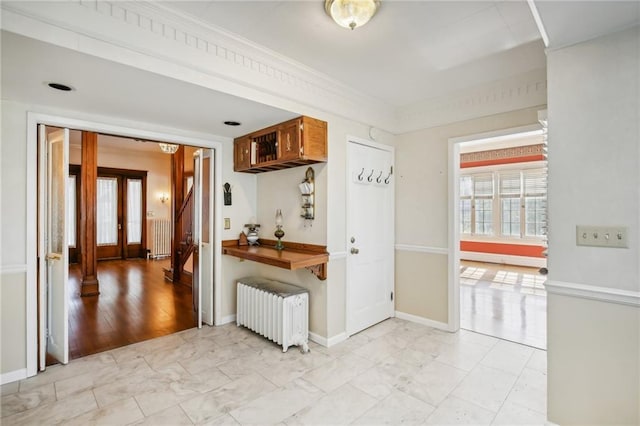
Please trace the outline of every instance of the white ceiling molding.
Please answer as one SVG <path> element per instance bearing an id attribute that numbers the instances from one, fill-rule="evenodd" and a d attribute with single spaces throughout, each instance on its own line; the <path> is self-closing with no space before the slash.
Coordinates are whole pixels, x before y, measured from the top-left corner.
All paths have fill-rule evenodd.
<path id="1" fill-rule="evenodd" d="M 411 106 L 395 109 L 379 100 L 355 91 L 348 86 L 281 55 L 222 30 L 152 2 L 111 2 L 93 1 L 71 2 L 4 2 L 0 3 L 2 11 L 2 29 L 83 53 L 272 106 L 299 113 L 318 110 L 343 117 L 396 134 L 489 115 L 546 104 L 546 70 L 542 69 L 444 97 L 427 100 Z"/>
<path id="2" fill-rule="evenodd" d="M 539 69 L 507 79 L 456 93 L 449 96 L 430 99 L 411 106 L 397 109 L 398 125 L 398 133 L 404 133 L 461 121 L 547 104 L 547 94 L 546 69 Z"/>
<path id="3" fill-rule="evenodd" d="M 199 85 L 215 90 L 290 110 L 300 104 L 394 131 L 393 109 L 375 98 L 357 92 L 345 85 L 275 53 L 222 31 L 179 15 L 157 4 L 148 2 L 1 2 L 3 29 L 46 42 Z"/>

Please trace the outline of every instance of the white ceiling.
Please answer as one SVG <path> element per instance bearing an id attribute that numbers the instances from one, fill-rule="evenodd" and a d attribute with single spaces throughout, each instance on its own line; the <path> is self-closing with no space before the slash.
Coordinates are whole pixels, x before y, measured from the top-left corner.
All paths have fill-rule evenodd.
<path id="1" fill-rule="evenodd" d="M 282 110 L 120 64 L 2 31 L 1 35 L 2 99 L 10 100 L 78 111 L 89 111 L 93 114 L 117 117 L 128 120 L 162 124 L 166 126 L 228 137 L 236 137 L 295 117 L 300 114 Z M 53 81 L 72 85 L 76 90 L 68 93 L 51 89 L 45 83 Z M 230 127 L 223 124 L 226 119 L 242 122 L 242 126 Z"/>
<path id="2" fill-rule="evenodd" d="M 640 1 L 636 0 L 616 1 L 610 0 L 602 1 L 547 1 L 535 0 L 535 6 L 541 18 L 545 30 L 549 38 L 549 48 L 556 48 L 577 43 L 639 24 L 640 20 Z"/>
<path id="3" fill-rule="evenodd" d="M 307 1 L 182 1 L 162 3 L 165 8 L 235 34 L 280 55 L 308 66 L 365 94 L 376 97 L 393 106 L 401 107 L 546 67 L 544 47 L 532 13 L 525 1 L 405 1 L 383 0 L 379 13 L 365 26 L 352 31 L 337 26 L 324 12 L 322 0 Z M 224 136 L 235 137 L 293 117 L 297 114 L 232 96 L 180 81 L 58 47 L 2 31 L 2 98 L 78 111 L 90 111 L 94 114 L 152 123 Z M 552 47 L 573 43 L 640 23 L 640 1 L 552 1 L 534 0 Z M 55 92 L 44 84 L 50 81 L 72 84 L 77 90 L 70 93 Z M 233 129 L 221 123 L 226 120 L 237 120 L 244 124 Z"/>
<path id="4" fill-rule="evenodd" d="M 540 34 L 526 1 L 384 1 L 377 15 L 366 25 L 353 31 L 337 26 L 324 12 L 323 1 L 177 1 L 164 4 L 216 27 L 226 30 L 297 61 L 393 106 L 405 106 L 455 91 L 507 78 L 547 66 Z"/>

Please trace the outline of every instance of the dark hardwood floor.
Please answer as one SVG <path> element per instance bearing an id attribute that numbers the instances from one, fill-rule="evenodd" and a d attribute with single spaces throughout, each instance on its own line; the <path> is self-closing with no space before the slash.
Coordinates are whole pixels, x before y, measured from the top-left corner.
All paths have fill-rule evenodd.
<path id="1" fill-rule="evenodd" d="M 98 262 L 99 296 L 79 297 L 81 274 L 79 264 L 70 265 L 69 278 L 69 346 L 70 358 L 73 359 L 195 327 L 195 315 L 192 308 L 191 289 L 186 286 L 173 284 L 164 280 L 163 268 L 169 266 L 169 260 L 122 259 Z"/>

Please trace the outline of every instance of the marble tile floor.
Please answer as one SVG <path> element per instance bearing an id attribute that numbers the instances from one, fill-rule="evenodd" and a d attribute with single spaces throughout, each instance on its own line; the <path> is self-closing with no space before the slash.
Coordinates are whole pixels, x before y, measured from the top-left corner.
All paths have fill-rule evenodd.
<path id="1" fill-rule="evenodd" d="M 74 360 L 65 366 L 57 365 L 34 377 L 2 386 L 1 425 L 53 424 L 156 425 L 220 425 L 373 424 L 546 424 L 546 352 L 465 330 L 452 334 L 421 325 L 393 318 L 370 328 L 331 348 L 311 343 L 311 352 L 302 355 L 295 347 L 285 353 L 275 344 L 235 324 L 189 330 Z"/>
<path id="2" fill-rule="evenodd" d="M 533 346 L 540 349 L 546 349 L 546 326 L 547 300 L 544 285 L 547 277 L 539 273 L 537 268 L 468 261 L 462 260 L 460 267 L 460 323 L 462 328 L 518 343 Z"/>

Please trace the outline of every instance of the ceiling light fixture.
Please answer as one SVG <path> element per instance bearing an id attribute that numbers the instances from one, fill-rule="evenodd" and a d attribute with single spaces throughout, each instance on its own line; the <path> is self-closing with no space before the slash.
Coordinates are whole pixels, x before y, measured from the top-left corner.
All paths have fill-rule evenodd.
<path id="1" fill-rule="evenodd" d="M 180 145 L 165 143 L 158 143 L 159 146 L 162 151 L 163 152 L 169 154 L 173 154 L 178 150 L 179 146 Z"/>
<path id="2" fill-rule="evenodd" d="M 242 123 L 235 121 L 224 121 L 224 124 L 230 126 L 238 126 Z"/>
<path id="3" fill-rule="evenodd" d="M 380 6 L 380 0 L 325 0 L 325 11 L 338 25 L 352 30 L 365 24 L 375 15 Z"/>

